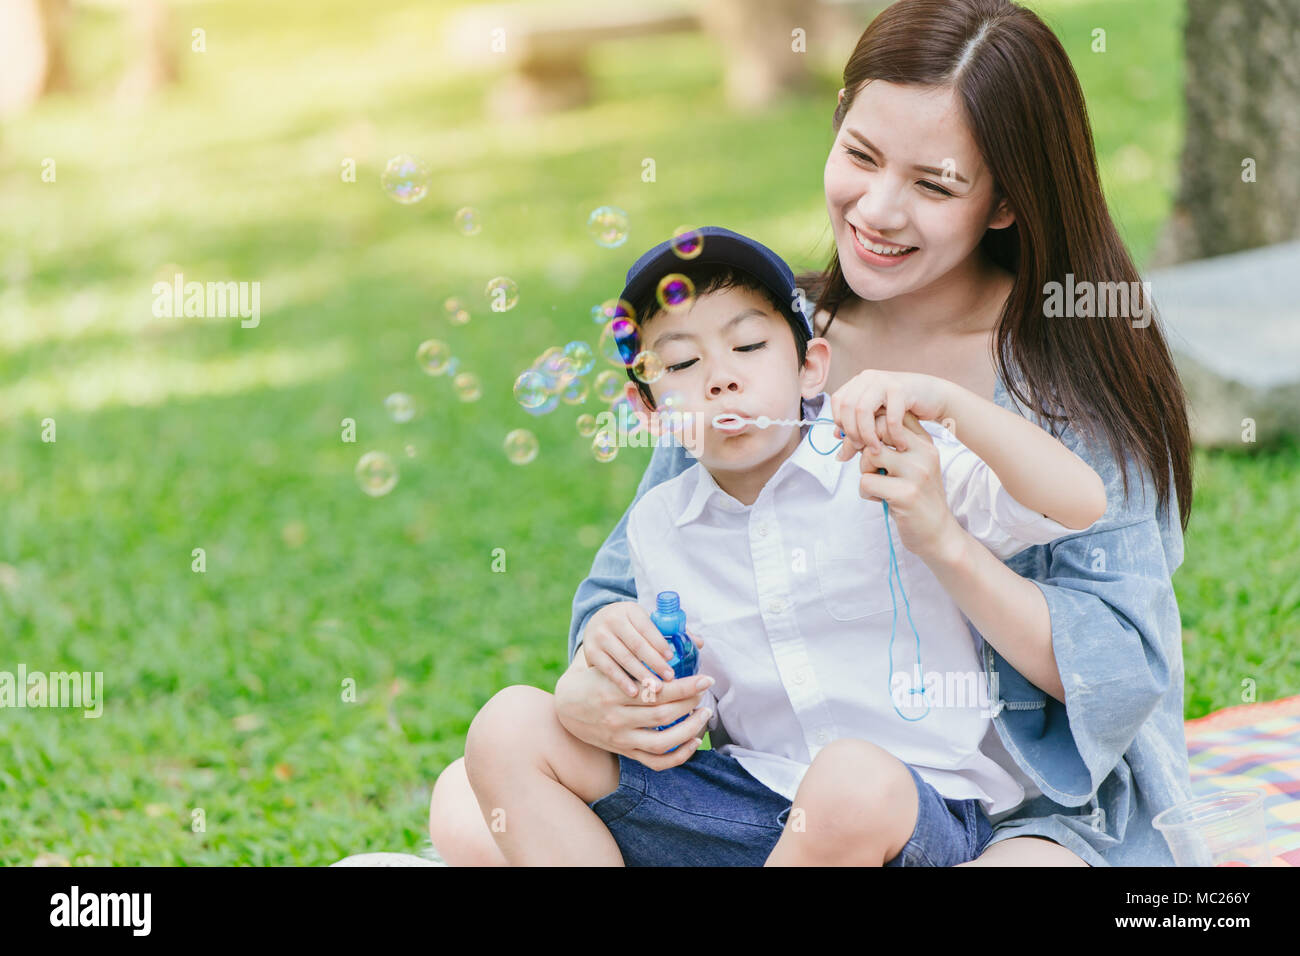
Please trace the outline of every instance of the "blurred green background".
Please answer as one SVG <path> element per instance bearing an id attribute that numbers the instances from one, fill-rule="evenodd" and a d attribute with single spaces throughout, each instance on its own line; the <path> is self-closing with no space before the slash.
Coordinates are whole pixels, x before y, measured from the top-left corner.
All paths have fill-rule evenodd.
<path id="1" fill-rule="evenodd" d="M 127 60 L 116 11 L 79 8 L 69 36 L 73 88 L 0 129 L 0 670 L 103 670 L 107 704 L 97 721 L 72 710 L 0 710 L 0 862 L 94 864 L 326 864 L 350 853 L 423 847 L 431 782 L 458 755 L 476 708 L 510 682 L 552 688 L 563 668 L 571 599 L 601 541 L 631 499 L 650 450 L 624 448 L 612 463 L 597 463 L 573 422 L 599 400 L 532 418 L 512 399 L 512 379 L 548 346 L 598 338 L 588 310 L 617 291 L 630 259 L 683 223 L 720 224 L 761 237 L 799 269 L 823 266 L 832 250 L 821 184 L 838 76 L 757 116 L 734 115 L 721 101 L 721 60 L 712 40 L 697 33 L 601 43 L 591 59 L 597 97 L 587 108 L 505 123 L 482 108 L 491 74 L 452 70 L 441 56 L 442 21 L 457 3 L 229 0 L 177 6 L 181 80 L 143 108 L 123 108 L 109 95 Z M 1261 701 L 1295 691 L 1300 662 L 1283 654 L 1284 631 L 1300 604 L 1300 451 L 1291 443 L 1255 454 L 1197 452 L 1197 493 L 1184 565 L 1174 578 L 1185 627 L 1187 717 L 1242 701 L 1242 677 L 1254 678 Z M 1141 268 L 1171 202 L 1182 135 L 1181 0 L 1032 1 L 1069 50 L 1083 83 L 1112 211 Z M 235 318 L 154 318 L 152 284 L 178 270 L 189 280 L 261 282 L 261 326 L 245 330 Z M 433 170 L 429 197 L 409 207 L 391 201 L 378 183 L 386 159 L 401 152 L 420 156 Z M 441 338 L 484 386 L 479 401 L 460 402 L 450 380 L 422 374 L 414 350 L 428 337 Z M 375 448 L 395 456 L 401 480 L 384 498 L 362 495 L 352 472 L 359 455 Z M 607 203 L 631 214 L 627 245 L 602 249 L 586 233 L 587 213 Z M 518 281 L 520 304 L 502 315 L 488 310 L 484 282 L 501 273 Z M 515 427 L 534 431 L 542 451 L 524 467 L 507 462 L 501 441 Z M 406 425 L 388 419 L 383 398 L 398 390 L 414 396 L 418 415 Z M 480 210 L 483 232 L 466 238 L 452 224 L 461 206 Z M 442 303 L 453 295 L 467 301 L 471 322 L 452 325 Z M 1090 53 L 1092 27 L 1108 29 L 1108 55 Z M 190 27 L 206 30 L 206 53 L 188 52 Z M 656 158 L 657 183 L 641 182 L 642 157 Z M 340 441 L 342 419 L 356 419 L 357 443 Z M 493 548 L 505 548 L 507 573 L 492 573 Z M 192 549 L 206 549 L 206 573 L 191 571 Z M 57 442 L 40 440 L 44 418 L 56 419 Z M 357 160 L 357 182 L 339 177 L 346 157 Z M 44 159 L 56 160 L 57 181 L 41 182 Z M 356 680 L 357 702 L 340 700 L 346 678 Z M 203 808 L 206 830 L 191 830 L 192 809 Z"/>

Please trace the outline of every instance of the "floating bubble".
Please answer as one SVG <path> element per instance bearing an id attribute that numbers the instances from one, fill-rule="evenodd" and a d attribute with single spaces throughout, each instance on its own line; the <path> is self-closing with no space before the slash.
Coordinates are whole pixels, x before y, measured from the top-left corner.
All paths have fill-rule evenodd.
<path id="1" fill-rule="evenodd" d="M 545 403 L 548 397 L 547 383 L 544 377 L 536 371 L 530 369 L 522 373 L 516 380 L 514 384 L 514 394 L 516 399 L 523 408 L 528 409 L 536 408 Z"/>
<path id="2" fill-rule="evenodd" d="M 602 325 L 616 318 L 625 318 L 635 322 L 636 318 L 635 310 L 628 301 L 620 299 L 609 299 L 600 305 L 593 307 L 592 313 L 593 321 Z"/>
<path id="3" fill-rule="evenodd" d="M 459 368 L 459 359 L 455 357 L 451 357 L 447 364 L 445 372 L 448 376 L 454 376 L 457 372 Z"/>
<path id="4" fill-rule="evenodd" d="M 402 204 L 412 204 L 424 198 L 428 191 L 431 175 L 428 167 L 417 158 L 407 155 L 398 155 L 389 160 L 381 175 L 381 184 L 392 200 Z"/>
<path id="5" fill-rule="evenodd" d="M 416 451 L 414 446 L 410 444 L 407 444 L 404 449 L 406 454 L 408 458 L 412 458 L 416 456 Z"/>
<path id="6" fill-rule="evenodd" d="M 385 400 L 384 404 L 388 414 L 393 421 L 399 423 L 409 422 L 415 416 L 415 405 L 410 395 L 398 392 L 390 394 Z"/>
<path id="7" fill-rule="evenodd" d="M 606 248 L 617 248 L 627 241 L 629 228 L 628 215 L 625 211 L 612 206 L 601 206 L 591 212 L 587 225 L 589 233 L 598 244 Z"/>
<path id="8" fill-rule="evenodd" d="M 603 428 L 595 433 L 592 444 L 593 454 L 597 461 L 604 463 L 608 463 L 616 457 L 618 449 L 614 437 L 607 428 Z"/>
<path id="9" fill-rule="evenodd" d="M 466 372 L 457 375 L 453 381 L 459 398 L 464 402 L 477 401 L 481 396 L 481 385 L 477 376 L 472 373 Z"/>
<path id="10" fill-rule="evenodd" d="M 604 305 L 596 305 L 591 308 L 591 318 L 594 324 L 598 325 L 602 325 L 613 317 L 606 314 Z"/>
<path id="11" fill-rule="evenodd" d="M 444 308 L 450 321 L 454 324 L 459 325 L 463 325 L 470 321 L 471 316 L 463 300 L 455 297 L 451 297 L 444 301 Z"/>
<path id="12" fill-rule="evenodd" d="M 518 301 L 518 288 L 514 280 L 504 276 L 497 276 L 487 283 L 485 293 L 491 301 L 490 309 L 495 312 L 504 312 L 514 308 Z"/>
<path id="13" fill-rule="evenodd" d="M 686 226 L 681 226 L 676 229 L 670 242 L 674 252 L 680 259 L 687 260 L 698 258 L 703 249 L 703 234 L 697 230 Z"/>
<path id="14" fill-rule="evenodd" d="M 393 489 L 398 479 L 397 467 L 387 454 L 372 450 L 361 457 L 355 469 L 355 476 L 363 492 L 373 497 L 383 496 Z"/>
<path id="15" fill-rule="evenodd" d="M 524 465 L 529 463 L 537 457 L 539 446 L 536 436 L 531 432 L 525 429 L 517 429 L 510 432 L 505 438 L 504 446 L 507 457 L 511 462 L 517 465 Z"/>
<path id="16" fill-rule="evenodd" d="M 606 402 L 612 402 L 622 393 L 624 379 L 618 373 L 611 370 L 604 370 L 597 375 L 593 386 L 598 398 Z"/>
<path id="17" fill-rule="evenodd" d="M 536 416 L 540 416 L 551 412 L 559 405 L 559 397 L 553 394 L 547 396 L 543 403 L 533 408 L 524 409 L 530 414 Z"/>
<path id="18" fill-rule="evenodd" d="M 665 276 L 660 280 L 656 290 L 656 298 L 660 305 L 671 311 L 683 310 L 689 307 L 695 295 L 694 285 L 690 278 L 682 274 L 673 273 Z"/>
<path id="19" fill-rule="evenodd" d="M 579 434 L 584 437 L 589 437 L 593 436 L 596 430 L 597 424 L 596 418 L 590 414 L 583 414 L 578 416 L 575 423 Z"/>
<path id="20" fill-rule="evenodd" d="M 478 210 L 473 207 L 463 207 L 454 214 L 454 223 L 457 230 L 463 235 L 472 236 L 479 234 L 482 228 L 481 215 Z"/>
<path id="21" fill-rule="evenodd" d="M 631 365 L 639 351 L 640 330 L 635 322 L 624 316 L 612 320 L 606 324 L 602 331 L 598 348 L 602 356 L 613 365 L 624 367 Z"/>
<path id="22" fill-rule="evenodd" d="M 589 344 L 584 341 L 571 341 L 564 348 L 564 354 L 571 362 L 575 375 L 585 375 L 593 369 L 595 360 L 594 354 Z"/>
<path id="23" fill-rule="evenodd" d="M 564 353 L 557 350 L 554 354 L 548 354 L 541 364 L 539 371 L 549 379 L 550 385 L 549 391 L 556 393 L 564 390 L 578 377 L 571 360 Z"/>
<path id="24" fill-rule="evenodd" d="M 446 343 L 439 340 L 430 339 L 422 343 L 417 350 L 417 362 L 427 374 L 438 376 L 453 371 L 449 366 L 452 361 L 450 350 Z"/>
<path id="25" fill-rule="evenodd" d="M 559 394 L 564 403 L 571 405 L 577 405 L 585 402 L 589 392 L 589 384 L 580 378 L 574 378 Z"/>
<path id="26" fill-rule="evenodd" d="M 665 364 L 655 351 L 646 350 L 639 353 L 635 358 L 632 364 L 633 373 L 637 379 L 647 384 L 652 384 L 662 378 L 665 372 Z"/>

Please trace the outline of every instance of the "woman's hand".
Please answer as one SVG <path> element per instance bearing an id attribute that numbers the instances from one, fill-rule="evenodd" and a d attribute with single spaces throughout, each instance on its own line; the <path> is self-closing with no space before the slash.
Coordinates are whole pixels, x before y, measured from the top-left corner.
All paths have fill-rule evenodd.
<path id="1" fill-rule="evenodd" d="M 583 666 L 576 660 L 557 682 L 554 697 L 557 716 L 563 726 L 577 738 L 608 752 L 623 755 L 657 771 L 680 765 L 688 760 L 700 746 L 711 713 L 706 708 L 693 713 L 701 705 L 703 691 L 713 683 L 712 678 L 698 676 L 676 679 L 661 684 L 656 692 L 654 679 L 647 675 L 646 691 L 638 697 L 628 698 L 616 683 L 595 668 Z M 662 731 L 652 729 L 669 724 L 685 714 L 691 714 L 687 719 Z"/>
<path id="2" fill-rule="evenodd" d="M 950 381 L 925 374 L 867 369 L 848 381 L 831 396 L 832 416 L 844 435 L 844 441 L 837 457 L 844 462 L 867 447 L 877 454 L 882 450 L 882 436 L 903 453 L 908 449 L 907 429 L 903 425 L 904 414 L 909 411 L 918 419 L 941 421 L 947 417 L 953 385 Z M 877 415 L 884 411 L 884 431 L 877 428 Z"/>
<path id="3" fill-rule="evenodd" d="M 860 495 L 867 500 L 889 502 L 889 516 L 896 522 L 903 546 L 927 562 L 950 553 L 964 532 L 951 512 L 943 483 L 938 452 L 931 437 L 912 413 L 903 415 L 903 427 L 911 436 L 910 447 L 904 451 L 883 444 L 878 454 L 869 447 L 861 452 Z M 887 427 L 881 415 L 874 424 L 883 432 Z M 886 469 L 887 474 L 877 474 L 878 467 Z"/>

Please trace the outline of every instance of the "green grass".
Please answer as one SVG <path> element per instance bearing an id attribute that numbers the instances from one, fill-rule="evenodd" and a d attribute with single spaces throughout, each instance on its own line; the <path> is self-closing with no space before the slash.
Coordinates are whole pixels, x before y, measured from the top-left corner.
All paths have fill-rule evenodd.
<path id="1" fill-rule="evenodd" d="M 0 863 L 29 863 L 43 852 L 93 864 L 325 864 L 352 852 L 419 848 L 432 779 L 456 757 L 476 708 L 510 682 L 552 687 L 563 667 L 570 601 L 598 545 L 632 496 L 649 451 L 625 448 L 610 465 L 596 462 L 574 428 L 575 407 L 533 419 L 512 401 L 513 376 L 546 346 L 595 335 L 587 310 L 619 288 L 628 257 L 681 223 L 717 222 L 772 238 L 797 269 L 822 265 L 829 251 L 821 184 L 836 77 L 754 119 L 721 109 L 718 58 L 709 40 L 695 35 L 606 44 L 593 55 L 598 100 L 585 110 L 526 122 L 497 123 L 480 108 L 489 76 L 440 68 L 440 6 L 417 2 L 274 4 L 235 0 L 177 7 L 177 35 L 207 30 L 207 53 L 182 53 L 183 82 L 139 112 L 117 109 L 108 93 L 124 61 L 111 15 L 79 9 L 71 63 L 79 88 L 0 128 L 0 670 L 102 670 L 107 702 L 99 720 L 60 710 L 0 711 Z M 1197 508 L 1176 582 L 1187 629 L 1188 717 L 1241 700 L 1240 678 L 1255 677 L 1260 700 L 1294 692 L 1300 454 L 1294 444 L 1267 453 L 1199 455 Z M 1079 66 L 1115 214 L 1141 263 L 1169 205 L 1181 128 L 1180 3 L 1039 3 Z M 260 281 L 262 325 L 244 330 L 234 318 L 153 318 L 151 283 L 172 263 L 190 279 Z M 377 185 L 384 159 L 402 151 L 425 157 L 435 172 L 429 198 L 409 208 L 388 201 Z M 449 380 L 424 376 L 413 361 L 417 343 L 439 336 L 484 384 L 480 401 L 460 403 Z M 367 449 L 391 452 L 402 470 L 397 488 L 378 500 L 360 494 L 351 469 Z M 628 209 L 633 227 L 625 248 L 601 250 L 584 233 L 587 212 L 605 202 Z M 500 273 L 519 282 L 520 305 L 503 315 L 487 311 L 483 283 Z M 542 452 L 530 466 L 509 465 L 500 443 L 519 426 L 536 432 Z M 386 419 L 382 399 L 397 390 L 414 395 L 419 415 L 405 426 Z M 484 233 L 466 239 L 450 223 L 461 205 L 482 210 Z M 450 326 L 441 305 L 452 294 L 470 302 L 472 322 Z M 1092 27 L 1108 29 L 1108 54 L 1089 53 Z M 643 157 L 656 158 L 658 182 L 640 182 Z M 343 158 L 357 160 L 358 183 L 340 181 Z M 356 419 L 358 443 L 340 441 L 342 419 Z M 44 158 L 56 160 L 57 182 L 40 182 Z M 206 573 L 191 571 L 192 549 L 206 549 Z M 43 419 L 56 420 L 57 442 L 41 442 Z M 507 572 L 492 573 L 494 548 L 505 548 Z M 191 830 L 193 809 L 204 810 L 205 831 Z M 342 700 L 344 681 L 355 681 L 357 701 Z"/>

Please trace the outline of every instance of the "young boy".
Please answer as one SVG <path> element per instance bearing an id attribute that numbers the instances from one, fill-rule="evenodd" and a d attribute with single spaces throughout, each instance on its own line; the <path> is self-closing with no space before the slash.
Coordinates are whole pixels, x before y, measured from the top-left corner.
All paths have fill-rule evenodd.
<path id="1" fill-rule="evenodd" d="M 655 398 L 671 391 L 686 419 L 675 431 L 698 464 L 646 492 L 629 513 L 627 539 L 640 607 L 652 610 L 660 591 L 676 591 L 700 641 L 700 672 L 716 681 L 707 693 L 712 748 L 661 772 L 579 741 L 560 726 L 545 692 L 510 687 L 479 711 L 466 742 L 466 771 L 499 847 L 509 863 L 745 865 L 817 862 L 818 850 L 853 833 L 864 861 L 891 865 L 954 865 L 977 857 L 991 834 L 990 817 L 1022 802 L 1021 784 L 981 750 L 992 719 L 983 675 L 967 621 L 926 564 L 960 527 L 1002 558 L 1080 530 L 1099 518 L 1106 505 L 1099 478 L 1079 458 L 1037 426 L 951 383 L 925 376 L 894 376 L 959 433 L 998 434 L 999 461 L 1026 461 L 1026 473 L 1053 475 L 1052 487 L 1031 503 L 1016 502 L 986 463 L 945 428 L 907 415 L 906 452 L 879 448 L 873 422 L 840 421 L 863 455 L 933 495 L 888 518 L 878 496 L 862 497 L 876 473 L 833 454 L 835 426 L 756 425 L 760 422 L 830 418 L 826 383 L 831 351 L 798 308 L 791 270 L 769 248 L 726 229 L 707 227 L 699 257 L 682 261 L 668 242 L 649 251 L 632 266 L 623 295 L 641 319 L 638 340 L 623 345 L 657 352 L 665 372 L 650 384 L 633 378 L 626 394 L 660 431 Z M 653 693 L 668 645 L 631 627 L 587 638 L 578 652 L 623 685 L 629 675 Z M 693 280 L 694 295 L 671 309 L 658 305 L 659 281 L 677 273 Z M 926 456 L 936 454 L 943 482 L 924 480 Z M 527 746 L 509 745 L 510 727 L 529 726 Z M 1072 529 L 1029 506 L 1040 505 L 1081 526 Z"/>

